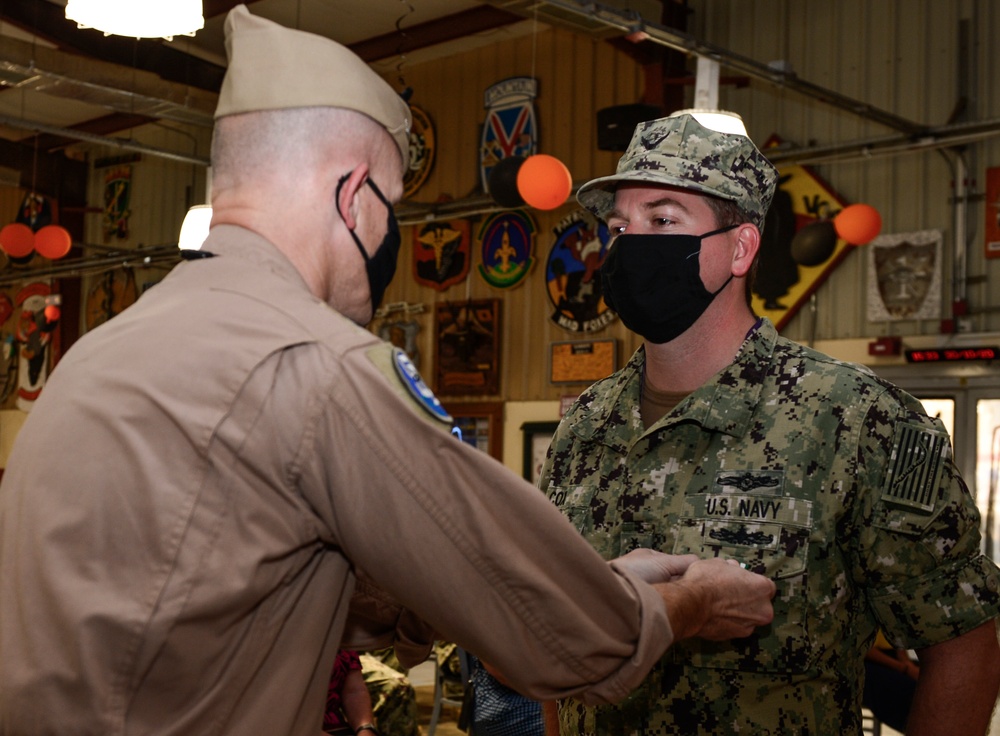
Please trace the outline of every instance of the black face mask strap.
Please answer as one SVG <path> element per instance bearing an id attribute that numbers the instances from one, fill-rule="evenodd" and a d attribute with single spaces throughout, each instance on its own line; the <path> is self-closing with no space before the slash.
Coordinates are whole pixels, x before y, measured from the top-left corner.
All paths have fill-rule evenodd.
<path id="1" fill-rule="evenodd" d="M 741 223 L 736 223 L 731 225 L 722 227 L 699 236 L 699 239 L 703 240 L 709 237 L 726 232 L 730 231 L 740 226 Z"/>
<path id="2" fill-rule="evenodd" d="M 337 187 L 335 191 L 335 198 L 337 210 L 342 219 L 345 219 L 339 208 L 339 200 L 342 187 L 353 172 L 353 170 L 345 174 L 339 179 Z M 366 265 L 370 260 L 368 255 L 353 229 L 349 229 L 350 234 L 362 256 Z M 373 190 L 376 192 L 380 199 L 382 199 L 381 193 L 372 185 Z M 371 179 L 367 180 L 371 185 Z"/>
<path id="3" fill-rule="evenodd" d="M 723 227 L 705 234 L 700 237 L 702 239 L 733 230 L 742 223 L 738 223 Z M 713 299 L 733 280 L 734 276 L 731 272 L 729 277 L 719 289 L 710 293 Z"/>

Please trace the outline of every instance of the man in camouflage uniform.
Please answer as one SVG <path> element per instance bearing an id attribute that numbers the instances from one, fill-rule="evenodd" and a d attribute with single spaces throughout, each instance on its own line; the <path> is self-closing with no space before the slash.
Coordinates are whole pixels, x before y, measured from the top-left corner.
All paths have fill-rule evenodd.
<path id="1" fill-rule="evenodd" d="M 374 718 L 380 736 L 420 736 L 420 732 L 416 694 L 404 668 L 399 663 L 392 648 L 368 653 L 360 653 L 362 674 L 371 698 Z"/>
<path id="2" fill-rule="evenodd" d="M 979 553 L 978 511 L 952 461 L 949 439 L 940 421 L 928 417 L 917 400 L 858 365 L 846 364 L 786 340 L 749 307 L 749 289 L 765 214 L 774 191 L 777 172 L 746 136 L 708 130 L 688 114 L 640 124 L 615 174 L 583 185 L 578 200 L 606 222 L 616 239 L 602 270 L 605 297 L 627 326 L 646 340 L 624 368 L 586 391 L 566 415 L 554 437 L 540 485 L 602 555 L 609 559 L 638 547 L 732 559 L 775 580 L 774 622 L 747 638 L 723 643 L 691 640 L 674 645 L 626 702 L 589 709 L 573 699 L 559 703 L 562 734 L 859 734 L 864 654 L 880 626 L 897 646 L 919 650 L 921 673 L 909 734 L 984 734 L 997 693 L 1000 667 L 994 619 L 998 612 L 998 570 Z"/>

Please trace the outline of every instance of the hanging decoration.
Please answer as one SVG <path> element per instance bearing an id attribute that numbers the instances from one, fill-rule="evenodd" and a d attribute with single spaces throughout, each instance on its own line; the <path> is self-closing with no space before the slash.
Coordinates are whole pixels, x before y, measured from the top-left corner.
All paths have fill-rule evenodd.
<path id="1" fill-rule="evenodd" d="M 1000 167 L 988 167 L 986 171 L 986 187 L 984 237 L 984 258 L 1000 258 Z"/>
<path id="2" fill-rule="evenodd" d="M 34 233 L 53 223 L 52 207 L 49 201 L 43 196 L 32 191 L 26 194 L 20 206 L 15 222 L 26 224 Z"/>
<path id="3" fill-rule="evenodd" d="M 471 225 L 468 220 L 434 221 L 414 229 L 414 277 L 417 283 L 442 291 L 466 279 L 470 266 Z"/>
<path id="4" fill-rule="evenodd" d="M 821 219 L 801 227 L 793 236 L 791 244 L 791 255 L 794 261 L 801 266 L 816 266 L 827 260 L 833 252 L 837 243 L 838 237 L 833 220 Z"/>
<path id="5" fill-rule="evenodd" d="M 130 215 L 130 208 L 131 180 L 132 166 L 124 165 L 110 169 L 105 176 L 103 229 L 105 242 L 109 242 L 113 236 L 121 240 L 126 239 L 129 234 L 128 222 Z"/>
<path id="6" fill-rule="evenodd" d="M 17 295 L 15 301 L 21 311 L 15 337 L 19 343 L 17 408 L 28 413 L 42 390 L 47 379 L 49 358 L 58 321 L 58 313 L 46 315 L 46 307 L 59 304 L 58 295 L 53 295 L 49 283 L 35 282 L 24 287 Z M 51 315 L 57 319 L 50 320 Z"/>
<path id="7" fill-rule="evenodd" d="M 26 263 L 30 258 L 34 249 L 34 234 L 29 226 L 22 223 L 13 223 L 0 228 L 0 246 L 14 263 Z"/>
<path id="8" fill-rule="evenodd" d="M 436 138 L 434 126 L 429 116 L 420 108 L 414 105 L 410 105 L 412 116 L 412 125 L 409 136 L 409 163 L 403 179 L 404 198 L 408 198 L 414 195 L 421 187 L 428 177 L 434 165 L 436 150 Z"/>
<path id="9" fill-rule="evenodd" d="M 549 253 L 546 266 L 547 293 L 554 308 L 551 318 L 557 325 L 572 332 L 592 333 L 602 329 L 615 320 L 617 315 L 608 307 L 603 298 L 599 269 L 606 256 L 610 239 L 606 224 L 598 221 L 587 211 L 579 210 L 567 216 L 554 229 L 556 238 Z"/>
<path id="10" fill-rule="evenodd" d="M 488 285 L 501 289 L 509 289 L 521 283 L 531 270 L 534 264 L 534 255 L 536 224 L 529 214 L 522 210 L 494 214 L 483 222 L 478 234 L 481 264 L 478 268 L 480 274 Z"/>
<path id="11" fill-rule="evenodd" d="M 500 393 L 500 369 L 501 299 L 482 299 L 450 302 L 440 302 L 435 305 L 435 392 L 440 395 L 494 395 Z"/>
<path id="12" fill-rule="evenodd" d="M 835 215 L 846 206 L 834 190 L 808 167 L 794 164 L 778 166 L 778 186 L 765 220 L 758 259 L 757 275 L 752 288 L 752 307 L 756 314 L 768 317 L 780 331 L 785 326 L 839 264 L 853 249 L 846 241 L 835 237 L 831 248 L 830 225 Z M 772 136 L 762 149 L 766 156 L 767 149 L 780 143 L 780 137 Z M 819 226 L 798 234 L 808 226 L 826 222 Z"/>
<path id="13" fill-rule="evenodd" d="M 414 317 L 425 312 L 424 304 L 420 303 L 411 304 L 404 301 L 387 303 L 378 308 L 374 316 L 374 320 L 382 320 L 376 331 L 380 338 L 403 350 L 415 367 L 419 368 L 420 352 L 417 340 L 421 327 Z"/>
<path id="14" fill-rule="evenodd" d="M 867 318 L 871 321 L 890 321 L 940 318 L 942 305 L 941 290 L 941 253 L 943 238 L 940 230 L 927 230 L 915 232 L 886 235 L 875 238 L 867 249 L 868 271 Z"/>
<path id="15" fill-rule="evenodd" d="M 515 156 L 526 157 L 535 154 L 537 146 L 537 126 L 533 102 L 537 94 L 537 80 L 531 77 L 513 77 L 497 83 L 487 89 L 485 93 L 486 120 L 483 124 L 480 151 L 481 184 L 484 191 L 489 192 L 489 176 L 493 168 L 504 158 Z"/>
<path id="16" fill-rule="evenodd" d="M 881 216 L 875 208 L 866 204 L 859 203 L 847 206 L 836 215 L 833 220 L 838 236 L 851 245 L 863 245 L 869 243 L 879 234 L 882 224 Z"/>
<path id="17" fill-rule="evenodd" d="M 53 223 L 53 207 L 46 198 L 32 191 L 25 196 L 14 222 L 0 229 L 0 247 L 15 265 L 26 265 L 36 252 L 46 258 L 54 260 L 66 256 L 72 245 L 72 238 L 66 229 Z"/>
<path id="18" fill-rule="evenodd" d="M 572 190 L 572 178 L 568 169 L 558 158 L 545 154 L 537 154 L 527 158 L 519 169 L 517 175 L 517 188 L 520 195 L 528 205 L 543 210 L 551 210 L 563 205 Z"/>
<path id="19" fill-rule="evenodd" d="M 492 198 L 502 207 L 515 208 L 523 206 L 525 202 L 518 189 L 518 173 L 526 157 L 514 155 L 506 157 L 497 162 L 490 171 L 488 183 L 488 191 Z"/>
<path id="20" fill-rule="evenodd" d="M 100 325 L 118 315 L 138 299 L 138 290 L 133 268 L 112 269 L 99 276 L 87 295 L 85 310 L 85 324 L 88 331 Z"/>

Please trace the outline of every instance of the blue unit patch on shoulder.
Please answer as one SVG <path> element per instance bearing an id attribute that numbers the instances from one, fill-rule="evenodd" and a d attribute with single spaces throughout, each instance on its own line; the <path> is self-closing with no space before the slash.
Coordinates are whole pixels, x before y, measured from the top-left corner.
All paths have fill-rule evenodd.
<path id="1" fill-rule="evenodd" d="M 393 363 L 398 375 L 410 393 L 425 410 L 437 419 L 452 424 L 453 419 L 420 376 L 414 364 L 403 350 L 396 347 L 393 351 Z"/>

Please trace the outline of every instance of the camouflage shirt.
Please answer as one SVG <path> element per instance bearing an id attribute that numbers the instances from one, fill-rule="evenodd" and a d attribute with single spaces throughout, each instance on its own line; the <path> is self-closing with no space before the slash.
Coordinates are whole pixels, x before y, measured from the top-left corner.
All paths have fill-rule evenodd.
<path id="1" fill-rule="evenodd" d="M 953 463 L 949 439 L 940 421 L 928 417 L 917 400 L 862 367 L 838 361 L 779 337 L 772 324 L 764 319 L 730 365 L 646 430 L 638 412 L 645 356 L 641 347 L 622 370 L 588 389 L 566 415 L 553 438 L 540 485 L 605 559 L 638 547 L 735 559 L 776 581 L 775 621 L 749 638 L 723 643 L 688 640 L 673 645 L 637 691 L 619 705 L 587 709 L 572 699 L 559 707 L 562 734 L 859 734 L 864 655 L 879 626 L 898 647 L 919 648 L 961 635 L 998 615 L 998 570 L 980 554 L 979 513 Z"/>

